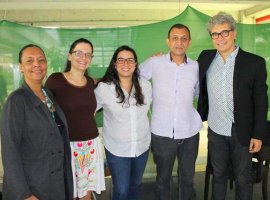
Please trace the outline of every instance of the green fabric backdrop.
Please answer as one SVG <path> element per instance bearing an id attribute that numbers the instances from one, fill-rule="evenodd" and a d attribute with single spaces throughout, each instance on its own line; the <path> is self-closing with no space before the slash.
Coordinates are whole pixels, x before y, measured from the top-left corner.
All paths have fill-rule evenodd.
<path id="1" fill-rule="evenodd" d="M 187 7 L 182 13 L 174 18 L 157 23 L 145 25 L 120 28 L 84 29 L 64 29 L 40 28 L 22 25 L 16 23 L 5 21 L 0 21 L 0 110 L 3 102 L 8 94 L 19 86 L 21 78 L 18 67 L 18 51 L 25 45 L 31 43 L 37 44 L 43 48 L 47 56 L 49 69 L 48 74 L 57 71 L 63 71 L 66 60 L 66 57 L 70 44 L 75 40 L 81 37 L 89 39 L 94 44 L 94 58 L 90 67 L 90 75 L 95 78 L 101 77 L 104 73 L 114 51 L 119 46 L 125 44 L 134 48 L 138 55 L 139 63 L 155 53 L 160 51 L 167 52 L 168 48 L 165 42 L 169 28 L 176 23 L 182 23 L 188 26 L 191 30 L 192 44 L 188 52 L 188 56 L 195 59 L 203 49 L 212 48 L 211 40 L 206 30 L 206 25 L 209 18 L 210 17 L 196 10 L 191 7 Z M 269 70 L 270 44 L 270 24 L 252 25 L 242 24 L 238 24 L 238 33 L 237 42 L 243 49 L 260 55 L 265 58 Z M 100 115 L 97 116 L 98 124 L 101 126 Z"/>

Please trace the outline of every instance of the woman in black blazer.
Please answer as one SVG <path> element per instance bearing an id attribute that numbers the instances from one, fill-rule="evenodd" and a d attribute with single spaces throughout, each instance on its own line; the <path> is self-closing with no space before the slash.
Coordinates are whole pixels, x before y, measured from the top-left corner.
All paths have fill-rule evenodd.
<path id="1" fill-rule="evenodd" d="M 24 78 L 24 82 L 20 88 L 11 93 L 6 102 L 4 108 L 1 123 L 1 145 L 3 166 L 4 170 L 3 191 L 3 199 L 8 200 L 71 200 L 73 191 L 70 155 L 70 151 L 66 120 L 63 113 L 52 97 L 51 93 L 42 86 L 42 83 L 47 71 L 47 63 L 45 55 L 42 49 L 35 45 L 31 44 L 22 48 L 19 54 L 19 66 Z"/>

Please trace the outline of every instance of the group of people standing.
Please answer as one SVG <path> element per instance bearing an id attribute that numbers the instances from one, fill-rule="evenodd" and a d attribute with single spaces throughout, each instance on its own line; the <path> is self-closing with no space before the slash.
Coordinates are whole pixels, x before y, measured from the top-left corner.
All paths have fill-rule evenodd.
<path id="1" fill-rule="evenodd" d="M 167 43 L 169 50 L 168 54 L 154 56 L 139 65 L 136 53 L 131 47 L 125 45 L 116 49 L 105 74 L 97 83 L 87 75 L 87 69 L 93 57 L 94 48 L 91 42 L 82 38 L 73 42 L 68 53 L 66 69 L 50 75 L 43 87 L 43 81 L 46 76 L 47 64 L 45 54 L 39 46 L 31 44 L 22 48 L 19 54 L 19 65 L 24 78 L 24 84 L 9 96 L 4 107 L 1 125 L 1 138 L 4 173 L 3 196 L 4 200 L 69 200 L 73 199 L 90 200 L 92 191 L 99 193 L 105 189 L 104 176 L 104 166 L 102 154 L 102 146 L 94 117 L 96 111 L 103 110 L 103 140 L 106 157 L 113 181 L 113 200 L 139 200 L 139 189 L 146 164 L 150 146 L 153 153 L 153 157 L 157 172 L 155 190 L 156 200 L 170 200 L 170 183 L 174 162 L 178 159 L 178 182 L 179 200 L 197 200 L 193 181 L 195 173 L 195 164 L 198 153 L 199 133 L 203 121 L 208 120 L 208 149 L 213 171 L 213 181 L 212 196 L 214 200 L 225 199 L 227 182 L 231 167 L 235 179 L 236 187 L 236 199 L 252 199 L 252 184 L 250 175 L 252 160 L 252 154 L 260 150 L 265 132 L 268 106 L 265 60 L 261 57 L 244 51 L 236 44 L 236 23 L 232 16 L 225 13 L 218 13 L 209 20 L 207 28 L 215 49 L 202 51 L 197 62 L 187 57 L 186 51 L 191 43 L 191 36 L 189 28 L 182 24 L 174 24 L 168 32 Z M 198 111 L 193 106 L 194 98 L 198 98 Z M 151 125 L 147 115 L 152 104 Z"/>

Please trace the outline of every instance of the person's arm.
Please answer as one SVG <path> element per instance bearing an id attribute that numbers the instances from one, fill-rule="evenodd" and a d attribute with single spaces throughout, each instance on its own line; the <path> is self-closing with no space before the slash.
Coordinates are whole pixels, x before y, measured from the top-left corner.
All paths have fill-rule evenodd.
<path id="1" fill-rule="evenodd" d="M 195 85 L 195 98 L 198 99 L 199 97 L 200 88 L 199 85 L 199 80 L 198 80 Z"/>
<path id="2" fill-rule="evenodd" d="M 199 90 L 200 92 L 199 83 L 199 65 L 198 61 L 196 61 L 198 69 L 197 73 L 196 71 L 197 75 L 197 81 L 195 85 L 195 94 L 194 95 L 197 100 L 199 97 Z"/>
<path id="3" fill-rule="evenodd" d="M 250 143 L 250 152 L 256 152 L 260 150 L 261 149 L 262 141 L 264 134 L 266 130 L 266 124 L 268 107 L 267 88 L 266 80 L 267 78 L 266 65 L 265 60 L 263 58 L 256 60 L 256 69 L 253 90 L 254 114 L 254 130 Z"/>
<path id="4" fill-rule="evenodd" d="M 144 94 L 150 103 L 151 105 L 152 101 L 152 86 L 150 82 L 151 81 L 146 81 L 145 79 L 146 83 L 145 81 L 144 92 Z"/>
<path id="5" fill-rule="evenodd" d="M 25 109 L 23 103 L 24 99 L 17 96 L 13 96 L 8 99 L 4 107 L 1 123 L 1 143 L 2 159 L 4 172 L 4 176 L 5 188 L 10 195 L 15 200 L 19 200 L 27 198 L 31 196 L 32 194 L 27 182 L 22 162 L 21 151 L 21 142 L 23 138 L 24 129 L 26 125 L 25 115 Z"/>
<path id="6" fill-rule="evenodd" d="M 105 86 L 101 85 L 104 83 L 100 82 L 96 88 L 94 89 L 96 90 L 94 90 L 97 103 L 97 105 L 96 112 L 100 110 L 102 108 L 103 104 L 103 87 Z"/>
<path id="7" fill-rule="evenodd" d="M 144 62 L 140 64 L 139 68 L 140 74 L 140 76 L 148 80 L 150 80 L 152 77 L 152 71 L 153 63 L 153 59 L 156 59 L 154 58 L 150 58 Z"/>

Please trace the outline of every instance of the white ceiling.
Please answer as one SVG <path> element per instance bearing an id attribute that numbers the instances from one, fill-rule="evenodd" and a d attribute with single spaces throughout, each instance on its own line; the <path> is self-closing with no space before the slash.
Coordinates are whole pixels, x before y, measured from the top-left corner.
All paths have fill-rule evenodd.
<path id="1" fill-rule="evenodd" d="M 0 0 L 0 20 L 7 20 L 25 24 L 30 24 L 34 26 L 67 27 L 114 27 L 146 24 L 165 20 L 174 17 L 180 14 L 188 5 L 206 14 L 211 15 L 215 14 L 219 11 L 225 11 L 230 13 L 235 16 L 238 21 L 244 23 L 254 23 L 255 19 L 266 15 L 270 15 L 270 0 L 228 0 L 224 1 L 218 0 L 136 0 L 130 0 L 126 1 L 122 0 L 79 0 L 75 1 L 67 0 L 9 0 Z"/>

